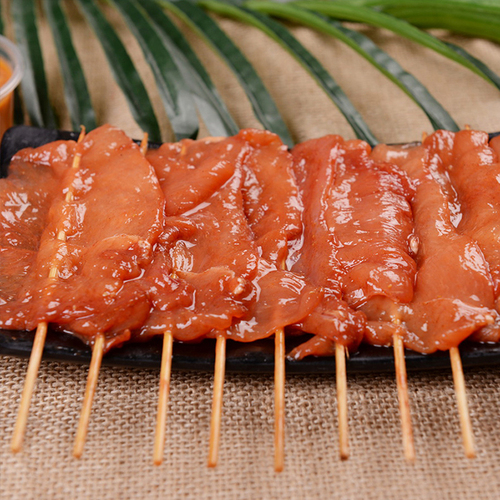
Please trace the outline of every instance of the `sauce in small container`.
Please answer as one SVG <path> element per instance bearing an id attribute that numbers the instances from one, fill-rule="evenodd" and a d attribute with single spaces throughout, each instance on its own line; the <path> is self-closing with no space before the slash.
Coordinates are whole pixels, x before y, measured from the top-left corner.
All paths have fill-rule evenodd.
<path id="1" fill-rule="evenodd" d="M 13 109 L 14 103 L 13 94 L 14 90 L 20 82 L 23 74 L 23 65 L 21 53 L 13 43 L 5 37 L 0 35 L 0 140 L 6 130 L 13 125 Z"/>

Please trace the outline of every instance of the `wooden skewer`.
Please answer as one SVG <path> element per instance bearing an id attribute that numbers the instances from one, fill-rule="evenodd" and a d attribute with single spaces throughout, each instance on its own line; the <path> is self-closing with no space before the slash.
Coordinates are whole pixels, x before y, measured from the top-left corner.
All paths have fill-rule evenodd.
<path id="1" fill-rule="evenodd" d="M 346 350 L 343 345 L 337 343 L 335 352 L 336 372 L 337 397 L 338 411 L 339 444 L 340 456 L 341 460 L 346 460 L 349 456 L 348 427 L 347 398 L 347 386 L 346 363 Z"/>
<path id="2" fill-rule="evenodd" d="M 170 387 L 173 345 L 173 334 L 169 331 L 164 331 L 163 346 L 161 364 L 160 382 L 155 439 L 153 459 L 155 465 L 161 465 L 164 453 L 164 446 L 166 430 L 167 412 Z"/>
<path id="3" fill-rule="evenodd" d="M 410 408 L 407 381 L 407 376 L 404 352 L 404 346 L 402 338 L 397 333 L 393 337 L 393 342 L 396 376 L 402 431 L 403 445 L 405 458 L 409 462 L 414 462 L 415 458 L 415 453 Z"/>
<path id="4" fill-rule="evenodd" d="M 29 408 L 36 381 L 37 375 L 42 357 L 48 324 L 45 322 L 38 323 L 33 346 L 29 361 L 27 373 L 23 390 L 17 418 L 11 444 L 11 449 L 14 453 L 20 451 L 25 432 L 29 412 Z"/>
<path id="5" fill-rule="evenodd" d="M 458 407 L 463 443 L 466 457 L 471 458 L 475 458 L 476 455 L 475 450 L 474 440 L 468 407 L 465 385 L 464 375 L 459 350 L 456 346 L 450 349 L 450 358 Z"/>
<path id="6" fill-rule="evenodd" d="M 157 416 L 153 456 L 153 461 L 155 465 L 161 465 L 163 459 L 168 405 L 170 386 L 173 346 L 173 336 L 171 330 L 166 330 L 164 333 L 160 375 L 159 394 L 157 412 Z M 148 146 L 148 134 L 144 132 L 140 147 L 142 155 L 146 157 Z M 171 275 L 175 278 L 175 270 Z"/>
<path id="7" fill-rule="evenodd" d="M 285 334 L 283 328 L 279 328 L 275 333 L 275 370 L 274 374 L 275 392 L 275 455 L 274 459 L 275 471 L 279 472 L 283 471 L 284 467 L 285 427 L 285 380 L 286 376 L 285 369 Z M 281 269 L 286 270 L 286 256 L 281 262 Z"/>
<path id="8" fill-rule="evenodd" d="M 105 338 L 103 334 L 98 334 L 95 340 L 92 353 L 92 357 L 89 369 L 85 394 L 73 451 L 73 456 L 76 458 L 80 458 L 82 454 L 85 443 L 93 400 L 97 384 L 98 377 L 104 352 Z"/>
<path id="9" fill-rule="evenodd" d="M 275 370 L 274 374 L 275 392 L 275 454 L 274 463 L 276 472 L 281 472 L 284 467 L 285 407 L 285 338 L 284 329 L 280 328 L 275 333 Z"/>
<path id="10" fill-rule="evenodd" d="M 20 451 L 27 424 L 30 404 L 34 390 L 43 352 L 48 326 L 47 322 L 40 322 L 37 326 L 32 350 L 29 362 L 16 422 L 11 443 L 11 449 L 14 453 Z M 74 156 L 71 169 L 76 170 L 79 168 L 81 153 L 76 152 Z M 57 277 L 59 265 L 55 264 L 51 266 L 49 273 L 49 278 L 53 279 Z M 72 189 L 69 189 L 65 197 L 65 202 L 71 202 L 73 198 L 73 194 Z M 61 241 L 66 241 L 66 235 L 64 231 L 60 230 L 57 235 L 57 239 Z M 82 125 L 80 134 L 77 142 L 81 143 L 85 136 L 85 129 Z"/>
<path id="11" fill-rule="evenodd" d="M 210 433 L 209 451 L 208 462 L 208 467 L 215 467 L 217 463 L 220 437 L 221 417 L 222 413 L 223 389 L 225 374 L 226 342 L 226 338 L 218 335 L 217 339 L 215 357 L 214 382 Z"/>

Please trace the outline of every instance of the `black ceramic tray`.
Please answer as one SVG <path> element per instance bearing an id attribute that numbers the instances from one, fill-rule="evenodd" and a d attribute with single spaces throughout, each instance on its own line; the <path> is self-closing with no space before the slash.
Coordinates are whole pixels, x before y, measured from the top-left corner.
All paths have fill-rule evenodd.
<path id="1" fill-rule="evenodd" d="M 274 342 L 271 338 L 250 343 L 227 342 L 226 369 L 233 372 L 268 373 L 274 371 Z M 4 136 L 0 149 L 0 176 L 6 175 L 11 157 L 19 150 L 26 147 L 38 147 L 48 142 L 61 139 L 65 140 L 78 138 L 78 133 L 43 129 L 21 126 L 10 129 Z M 161 339 L 157 338 L 146 343 L 136 344 L 127 344 L 106 354 L 103 360 L 103 364 L 143 368 L 159 368 L 161 359 Z M 174 345 L 173 362 L 173 369 L 205 371 L 213 371 L 215 353 L 215 340 L 205 340 L 199 343 Z M 69 335 L 49 331 L 45 344 L 44 357 L 48 359 L 70 361 L 89 364 L 91 356 L 90 349 L 77 339 Z M 369 372 L 394 371 L 393 350 L 389 348 L 362 345 L 358 352 L 352 354 L 347 363 L 348 372 Z M 464 366 L 487 366 L 500 364 L 500 344 L 482 344 L 463 342 L 460 348 Z M 5 330 L 0 330 L 0 354 L 26 357 L 30 356 L 34 333 Z M 441 352 L 430 355 L 423 355 L 407 350 L 405 354 L 408 370 L 424 370 L 450 368 L 449 353 Z M 308 358 L 301 361 L 287 361 L 287 373 L 305 374 L 324 373 L 333 373 L 335 369 L 334 358 Z M 287 349 L 291 349 L 309 337 L 308 336 L 287 338 Z M 492 137 L 500 134 L 495 132 Z"/>

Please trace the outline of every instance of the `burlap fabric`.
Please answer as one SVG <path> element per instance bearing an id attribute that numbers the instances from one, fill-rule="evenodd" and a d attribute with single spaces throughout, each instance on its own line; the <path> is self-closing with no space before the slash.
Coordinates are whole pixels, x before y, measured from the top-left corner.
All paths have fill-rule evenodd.
<path id="1" fill-rule="evenodd" d="M 500 410 L 499 369 L 466 370 L 466 376 L 478 457 L 474 460 L 464 459 L 451 377 L 449 371 L 412 373 L 409 382 L 417 455 L 417 463 L 408 466 L 403 460 L 395 383 L 392 375 L 348 375 L 351 458 L 343 463 L 338 457 L 335 381 L 331 376 L 288 377 L 286 394 L 286 465 L 281 475 L 273 472 L 273 377 L 227 374 L 219 465 L 214 471 L 206 468 L 212 377 L 196 373 L 173 373 L 165 459 L 161 468 L 151 465 L 159 372 L 146 370 L 102 368 L 85 453 L 79 462 L 70 456 L 85 384 L 87 367 L 43 361 L 22 453 L 12 456 L 9 446 L 27 362 L 4 356 L 0 372 L 0 497 L 7 499 L 157 499 L 161 498 L 272 499 L 498 499 L 500 495 L 500 440 L 497 423 Z M 356 55 L 337 42 L 302 28 L 294 28 L 294 33 L 310 48 L 341 84 L 378 136 L 386 142 L 414 141 L 431 128 L 422 112 L 401 92 Z M 276 45 L 254 30 L 223 19 L 222 24 L 256 66 L 276 100 L 297 141 L 333 132 L 353 137 L 344 119 L 297 63 Z M 500 130 L 500 93 L 478 77 L 439 56 L 385 32 L 365 29 L 367 33 L 420 79 L 453 115 L 458 123 L 490 131 Z M 132 136 L 142 136 L 109 74 L 101 50 L 76 11 L 71 14 L 74 37 L 86 71 L 99 119 L 122 127 Z M 188 34 L 241 127 L 258 125 L 234 77 L 200 40 Z M 67 128 L 58 71 L 49 30 L 42 24 L 43 41 L 53 100 Z M 491 43 L 456 37 L 446 37 L 462 45 L 500 72 L 500 48 Z M 110 13 L 149 84 L 153 78 L 118 16 Z M 158 96 L 149 85 L 157 109 L 161 109 Z M 161 111 L 166 140 L 171 138 Z"/>

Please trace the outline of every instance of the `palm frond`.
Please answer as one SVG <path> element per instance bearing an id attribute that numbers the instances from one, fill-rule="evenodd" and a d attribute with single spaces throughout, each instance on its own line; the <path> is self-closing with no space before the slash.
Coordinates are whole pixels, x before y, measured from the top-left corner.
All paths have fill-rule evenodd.
<path id="1" fill-rule="evenodd" d="M 96 127 L 96 119 L 83 71 L 78 57 L 73 44 L 66 17 L 61 7 L 59 0 L 44 0 L 43 4 L 52 33 L 57 51 L 62 73 L 64 84 L 65 99 L 70 115 L 73 128 L 76 131 L 81 124 L 90 130 Z"/>
<path id="2" fill-rule="evenodd" d="M 177 17 L 197 34 L 228 66 L 235 75 L 250 101 L 255 115 L 265 128 L 277 133 L 288 146 L 293 143 L 286 124 L 265 84 L 244 53 L 209 14 L 211 12 L 238 20 L 259 29 L 289 52 L 304 67 L 342 112 L 358 137 L 374 144 L 377 139 L 331 74 L 320 63 L 314 54 L 303 46 L 280 20 L 289 21 L 334 37 L 346 44 L 406 93 L 427 115 L 434 128 L 458 130 L 456 123 L 443 107 L 416 78 L 360 31 L 348 28 L 340 21 L 352 21 L 379 29 L 385 29 L 435 51 L 475 73 L 500 90 L 500 77 L 485 64 L 461 47 L 439 39 L 424 30 L 435 27 L 500 42 L 500 5 L 497 0 L 338 0 L 110 0 L 77 0 L 80 9 L 102 47 L 115 81 L 124 94 L 133 117 L 153 141 L 161 141 L 161 134 L 155 112 L 141 77 L 124 44 L 104 13 L 104 9 L 116 8 L 137 41 L 154 75 L 159 94 L 177 139 L 196 136 L 199 128 L 198 113 L 212 135 L 231 135 L 239 129 L 216 88 L 205 65 L 170 15 Z M 13 25 L 15 37 L 26 60 L 26 69 L 22 84 L 23 102 L 31 124 L 44 127 L 56 127 L 56 119 L 49 100 L 48 86 L 37 25 L 40 21 L 36 2 L 10 0 L 10 11 L 0 13 L 0 33 L 5 23 Z M 51 30 L 63 79 L 65 100 L 74 130 L 82 124 L 91 129 L 97 124 L 84 73 L 72 40 L 71 27 L 60 0 L 42 0 L 43 10 Z M 24 118 L 16 93 L 16 121 Z"/>
<path id="3" fill-rule="evenodd" d="M 54 113 L 50 103 L 42 53 L 39 39 L 34 2 L 16 1 L 11 3 L 11 12 L 16 40 L 25 61 L 25 73 L 21 83 L 24 101 L 31 122 L 34 126 L 56 128 L 56 122 Z"/>
<path id="4" fill-rule="evenodd" d="M 149 97 L 142 81 L 127 51 L 112 26 L 93 0 L 77 0 L 88 22 L 94 31 L 101 44 L 117 83 L 124 93 L 134 118 L 144 131 L 148 133 L 152 141 L 161 141 L 161 136 L 159 126 Z M 18 2 L 22 4 L 31 2 Z"/>
<path id="5" fill-rule="evenodd" d="M 346 4 L 341 2 L 336 2 L 311 0 L 303 1 L 296 1 L 295 4 L 316 12 L 341 20 L 365 23 L 374 27 L 384 28 L 434 51 L 462 65 L 480 76 L 489 82 L 492 83 L 488 76 L 481 71 L 467 59 L 451 49 L 444 43 L 426 32 L 421 30 L 407 22 L 375 10 L 357 5 Z M 258 5 L 267 2 L 260 0 L 251 0 L 245 4 L 251 8 L 257 8 Z"/>
<path id="6" fill-rule="evenodd" d="M 201 0 L 200 5 L 212 11 L 247 23 L 256 27 L 265 33 L 284 48 L 306 69 L 328 96 L 337 106 L 351 126 L 357 137 L 374 146 L 378 141 L 354 106 L 337 83 L 316 58 L 282 25 L 274 21 L 269 17 L 257 12 L 220 2 L 209 0 Z"/>
<path id="7" fill-rule="evenodd" d="M 236 134 L 239 130 L 205 68 L 182 33 L 163 11 L 154 0 L 144 0 L 141 5 L 148 14 L 159 35 L 170 51 L 191 93 L 202 118 L 210 134 L 214 136 L 224 136 Z"/>
<path id="8" fill-rule="evenodd" d="M 176 139 L 193 138 L 197 137 L 199 126 L 198 119 L 193 101 L 190 93 L 187 89 L 187 85 L 170 53 L 169 49 L 157 32 L 139 4 L 131 0 L 111 0 L 125 19 L 130 29 L 135 36 L 141 47 L 146 60 L 149 64 L 154 74 L 159 93 L 173 129 Z"/>
<path id="9" fill-rule="evenodd" d="M 265 128 L 279 135 L 283 142 L 289 146 L 293 145 L 293 141 L 282 117 L 275 103 L 258 74 L 245 56 L 229 37 L 222 31 L 214 20 L 210 17 L 198 6 L 186 0 L 181 0 L 173 2 L 160 2 L 169 9 L 200 35 L 220 56 L 232 70 L 238 79 L 252 105 L 255 115 Z"/>
<path id="10" fill-rule="evenodd" d="M 458 126 L 448 113 L 420 82 L 412 75 L 406 71 L 391 57 L 370 39 L 359 32 L 346 28 L 340 22 L 290 4 L 273 3 L 267 2 L 255 7 L 260 11 L 264 11 L 270 14 L 298 23 L 305 25 L 338 39 L 349 46 L 374 66 L 397 85 L 419 105 L 426 114 L 435 129 L 458 130 Z"/>

